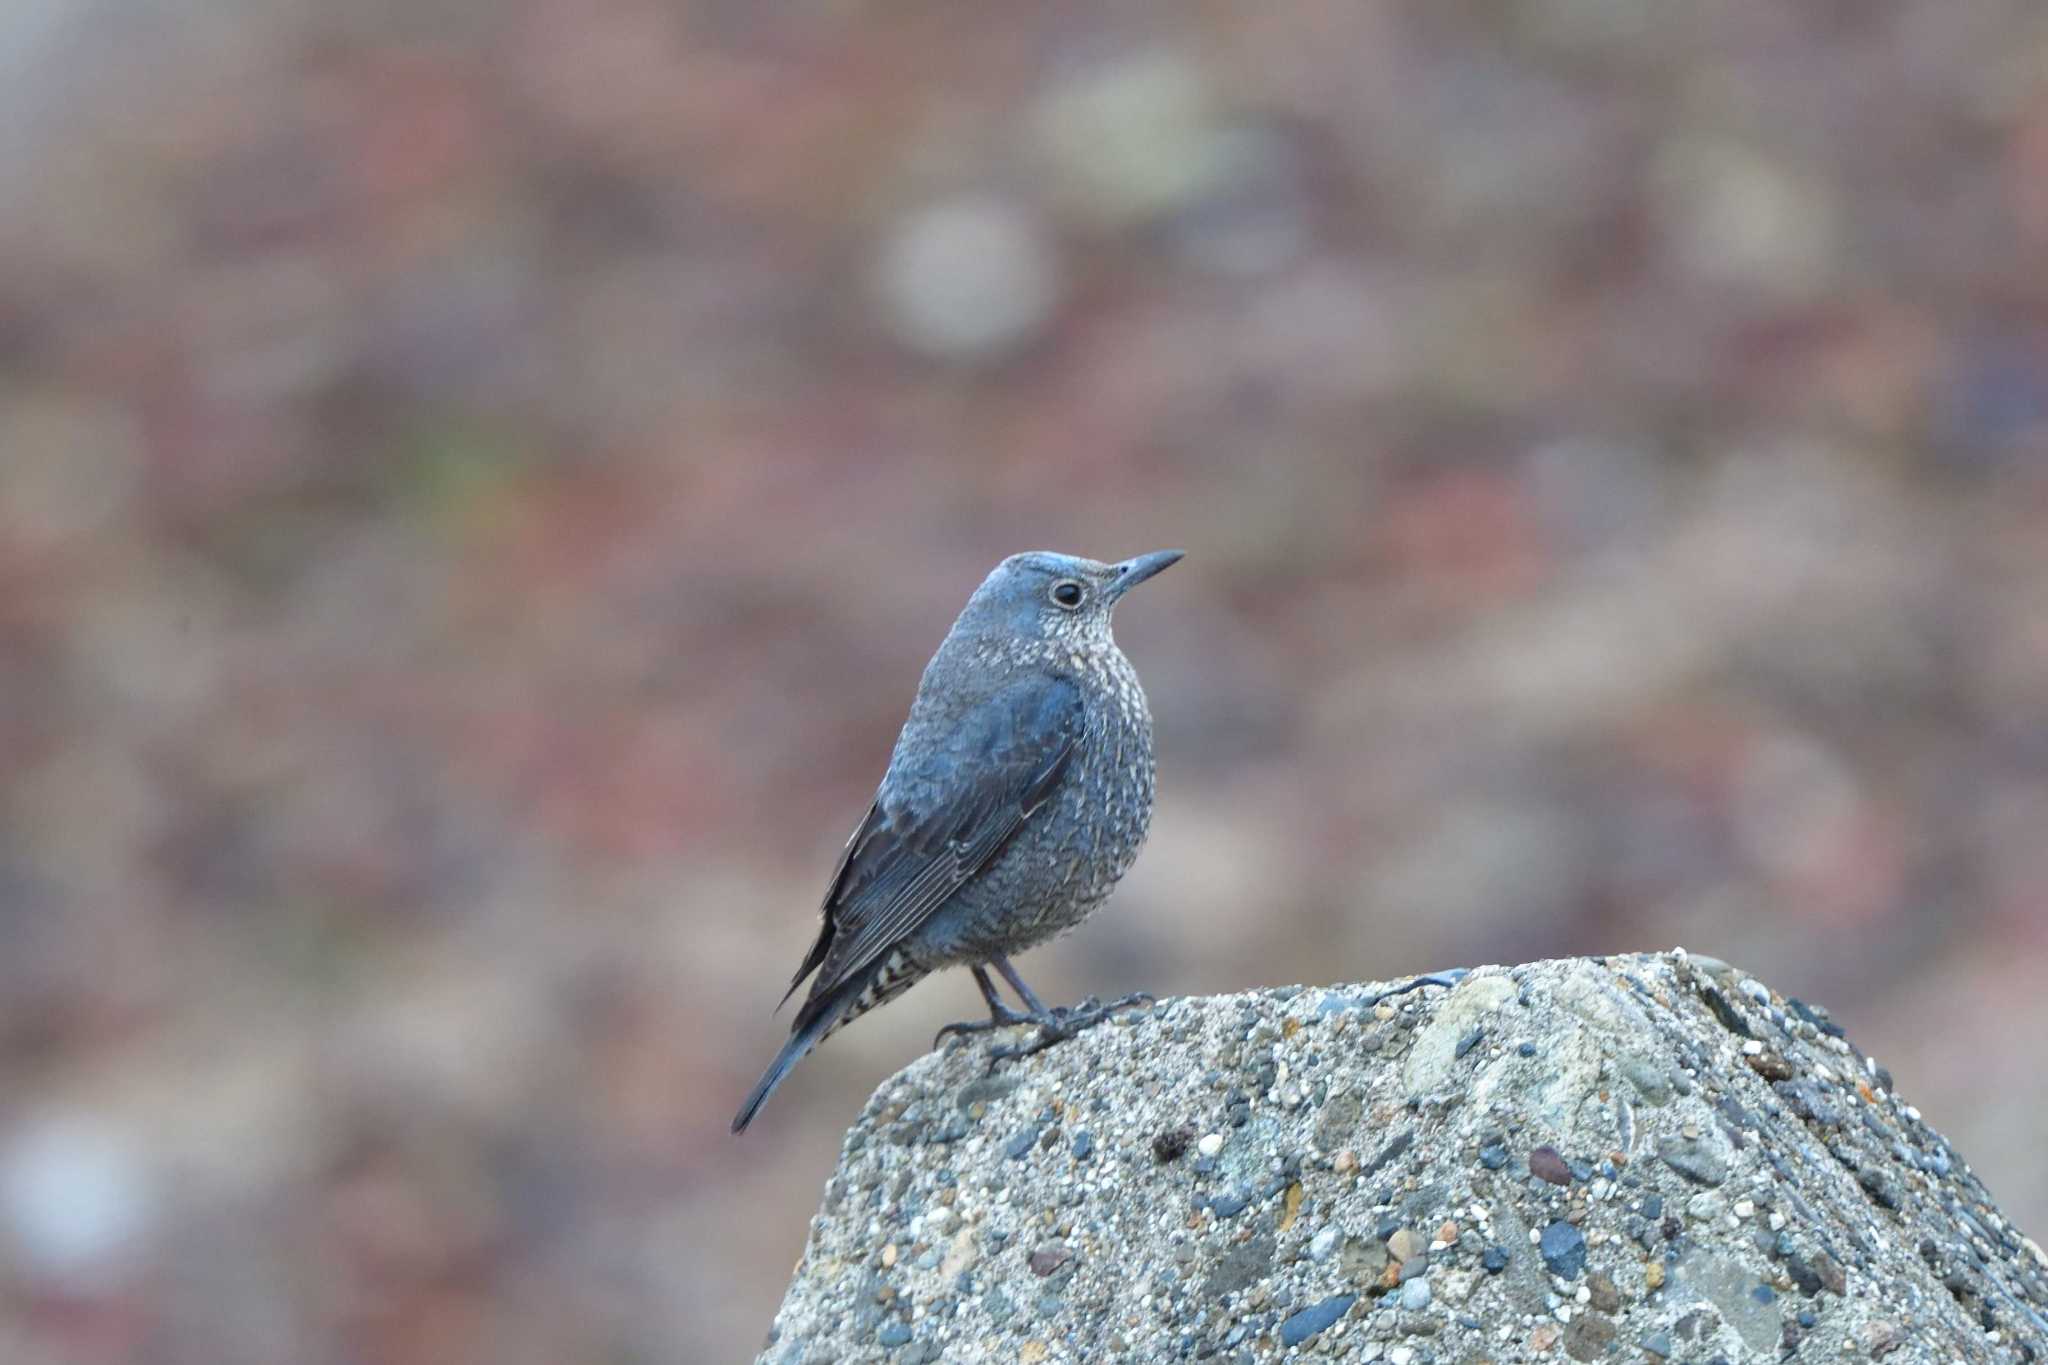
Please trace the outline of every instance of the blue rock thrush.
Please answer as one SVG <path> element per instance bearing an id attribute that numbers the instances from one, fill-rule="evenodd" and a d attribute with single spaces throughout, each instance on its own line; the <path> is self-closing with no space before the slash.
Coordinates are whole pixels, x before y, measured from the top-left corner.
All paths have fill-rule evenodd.
<path id="1" fill-rule="evenodd" d="M 831 1033 L 947 965 L 969 964 L 990 1012 L 989 1019 L 946 1026 L 940 1036 L 1032 1022 L 1037 1040 L 1006 1055 L 1037 1051 L 1149 996 L 1049 1010 L 1025 984 L 1008 959 L 1078 924 L 1102 901 L 1133 862 L 1147 833 L 1154 796 L 1154 750 L 1149 709 L 1135 672 L 1111 636 L 1111 610 L 1128 591 L 1181 559 L 1180 551 L 1159 551 L 1112 565 L 1044 551 L 1015 555 L 999 564 L 977 589 L 927 667 L 873 804 L 847 843 L 823 901 L 821 930 L 783 997 L 816 972 L 788 1041 L 744 1102 L 731 1127 L 740 1133 L 796 1063 Z M 987 974 L 992 965 L 1018 994 L 1026 1011 L 1007 1007 Z"/>

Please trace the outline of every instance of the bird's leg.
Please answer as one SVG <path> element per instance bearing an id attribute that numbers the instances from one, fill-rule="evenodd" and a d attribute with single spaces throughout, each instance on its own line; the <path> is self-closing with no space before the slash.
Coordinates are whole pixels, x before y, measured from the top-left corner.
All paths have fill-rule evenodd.
<path id="1" fill-rule="evenodd" d="M 1154 1004 L 1154 997 L 1144 993 L 1135 993 L 1104 1005 L 1091 997 L 1072 1007 L 1049 1008 L 1037 997 L 1005 957 L 997 956 L 991 962 L 1027 1006 L 1030 1018 L 1038 1027 L 1038 1036 L 1034 1042 L 1013 1047 L 991 1048 L 991 1061 L 1031 1055 L 1079 1033 L 1111 1017 L 1119 1010 Z"/>
<path id="2" fill-rule="evenodd" d="M 1001 998 L 982 965 L 974 965 L 971 970 L 977 985 L 990 1010 L 990 1017 L 986 1020 L 972 1020 L 950 1023 L 939 1029 L 933 1040 L 933 1047 L 937 1048 L 947 1035 L 955 1033 L 963 1035 L 990 1031 L 997 1028 L 1034 1021 L 1034 1015 L 1014 1011 Z"/>
<path id="3" fill-rule="evenodd" d="M 1444 971 L 1418 976 L 1366 998 L 1363 1002 L 1364 1007 L 1368 1008 L 1390 998 L 1409 993 L 1428 986 L 1454 987 L 1469 975 L 1469 969 L 1453 968 Z"/>

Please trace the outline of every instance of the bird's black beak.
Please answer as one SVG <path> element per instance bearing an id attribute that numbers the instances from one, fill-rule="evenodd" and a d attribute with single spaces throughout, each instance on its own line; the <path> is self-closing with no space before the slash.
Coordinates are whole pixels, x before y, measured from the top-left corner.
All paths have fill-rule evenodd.
<path id="1" fill-rule="evenodd" d="M 1112 601 L 1120 598 L 1132 588 L 1170 567 L 1184 557 L 1184 550 L 1162 550 L 1138 556 L 1116 565 L 1116 577 L 1112 579 L 1107 589 Z"/>

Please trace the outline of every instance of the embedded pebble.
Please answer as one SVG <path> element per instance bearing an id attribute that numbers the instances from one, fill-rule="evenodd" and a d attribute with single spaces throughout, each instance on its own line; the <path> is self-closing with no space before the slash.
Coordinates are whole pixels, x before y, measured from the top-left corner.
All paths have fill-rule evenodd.
<path id="1" fill-rule="evenodd" d="M 1540 1231 L 1538 1243 L 1544 1262 L 1551 1273 L 1566 1279 L 1575 1278 L 1584 1268 L 1586 1257 L 1586 1241 L 1578 1227 L 1559 1219 Z"/>
<path id="2" fill-rule="evenodd" d="M 1281 1329 L 1281 1342 L 1286 1346 L 1298 1345 L 1315 1337 L 1340 1319 L 1357 1300 L 1357 1295 L 1348 1293 L 1329 1297 L 1290 1315 L 1283 1323 Z"/>
<path id="3" fill-rule="evenodd" d="M 1555 1147 L 1544 1145 L 1531 1150 L 1526 1161 L 1531 1175 L 1555 1185 L 1563 1186 L 1572 1183 L 1573 1175 L 1565 1160 Z"/>

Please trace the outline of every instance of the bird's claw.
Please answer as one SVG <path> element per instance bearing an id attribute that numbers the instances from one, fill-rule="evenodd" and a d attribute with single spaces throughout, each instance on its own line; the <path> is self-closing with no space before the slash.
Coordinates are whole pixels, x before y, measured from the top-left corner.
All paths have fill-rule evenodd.
<path id="1" fill-rule="evenodd" d="M 1124 1009 L 1148 1007 L 1156 1003 L 1155 997 L 1148 993 L 1139 992 L 1124 996 L 1105 1005 L 1092 995 L 1073 1006 L 1057 1008 L 1049 1012 L 1049 1017 L 1038 1021 L 1038 1033 L 1030 1042 L 989 1048 L 991 1068 L 996 1062 L 1033 1055 L 1107 1020 Z"/>
<path id="2" fill-rule="evenodd" d="M 1007 1027 L 1034 1022 L 1030 1016 L 1012 1011 L 1006 1011 L 1000 1015 L 992 1015 L 985 1019 L 958 1021 L 946 1024 L 935 1033 L 932 1044 L 933 1050 L 938 1050 L 948 1035 L 957 1034 L 963 1036 L 988 1032 Z"/>
<path id="3" fill-rule="evenodd" d="M 1469 968 L 1453 968 L 1438 972 L 1420 975 L 1393 986 L 1368 998 L 1364 1003 L 1367 1008 L 1393 997 L 1413 992 L 1428 986 L 1455 987 L 1471 973 Z"/>

